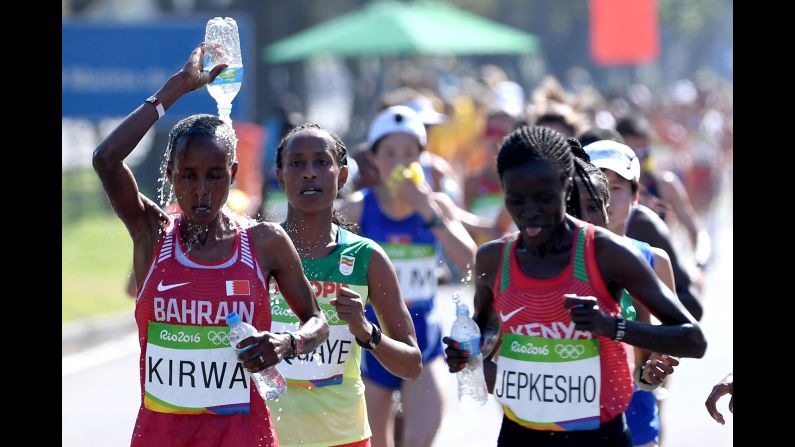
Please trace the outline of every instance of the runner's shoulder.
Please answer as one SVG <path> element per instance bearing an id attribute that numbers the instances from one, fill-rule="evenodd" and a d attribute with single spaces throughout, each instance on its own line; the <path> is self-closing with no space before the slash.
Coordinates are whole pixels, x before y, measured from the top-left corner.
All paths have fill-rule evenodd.
<path id="1" fill-rule="evenodd" d="M 344 231 L 346 232 L 343 250 L 346 252 L 359 253 L 369 253 L 373 251 L 378 251 L 383 252 L 383 248 L 378 243 L 371 239 L 353 232 L 344 228 L 340 228 L 339 231 Z"/>
<path id="2" fill-rule="evenodd" d="M 289 241 L 289 237 L 280 224 L 272 222 L 258 222 L 247 228 L 256 247 L 264 247 L 279 243 L 283 241 Z"/>
<path id="3" fill-rule="evenodd" d="M 489 241 L 483 244 L 478 248 L 476 256 L 476 265 L 479 267 L 479 271 L 483 271 L 480 268 L 485 266 L 498 265 L 502 257 L 509 239 L 508 237 L 503 237 L 501 238 Z"/>

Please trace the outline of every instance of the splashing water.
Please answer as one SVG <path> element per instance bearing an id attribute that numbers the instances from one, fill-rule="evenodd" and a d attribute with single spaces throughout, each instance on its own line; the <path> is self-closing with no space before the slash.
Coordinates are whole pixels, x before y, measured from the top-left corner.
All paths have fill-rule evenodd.
<path id="1" fill-rule="evenodd" d="M 187 236 L 185 243 L 186 247 L 185 252 L 188 253 L 191 251 L 194 246 L 198 246 L 202 245 L 206 235 L 209 231 L 209 224 L 193 224 L 186 220 L 187 224 L 187 228 L 185 232 Z"/>
<path id="2" fill-rule="evenodd" d="M 461 301 L 460 294 L 461 296 L 460 290 L 454 290 L 452 293 L 452 298 L 455 305 L 457 306 Z"/>
<path id="3" fill-rule="evenodd" d="M 257 221 L 247 214 L 243 213 L 236 213 L 229 208 L 227 204 L 224 204 L 221 209 L 221 212 L 228 216 L 239 223 L 242 229 L 248 229 L 257 225 L 258 223 Z"/>
<path id="4" fill-rule="evenodd" d="M 167 153 L 165 153 L 159 169 L 160 175 L 158 179 L 159 186 L 157 190 L 159 195 L 159 203 L 161 207 L 165 207 L 171 203 L 173 199 L 173 185 L 168 181 L 166 169 L 167 169 L 168 160 Z M 166 190 L 168 190 L 168 194 L 166 199 Z"/>
<path id="5" fill-rule="evenodd" d="M 472 272 L 471 265 L 467 263 L 467 269 L 460 281 L 461 285 L 452 292 L 452 297 L 454 304 L 458 305 L 461 301 L 461 295 L 464 289 L 470 286 L 472 281 Z"/>
<path id="6" fill-rule="evenodd" d="M 472 277 L 472 269 L 470 264 L 467 264 L 467 269 L 465 275 L 461 278 L 460 282 L 465 286 L 469 285 L 471 283 Z"/>

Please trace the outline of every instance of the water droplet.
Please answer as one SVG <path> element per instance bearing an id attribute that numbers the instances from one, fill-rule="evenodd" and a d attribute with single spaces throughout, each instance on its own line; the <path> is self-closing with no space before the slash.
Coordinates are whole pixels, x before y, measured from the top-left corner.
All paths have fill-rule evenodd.
<path id="1" fill-rule="evenodd" d="M 460 291 L 458 290 L 454 290 L 452 294 L 452 297 L 453 301 L 456 305 L 460 303 L 461 299 L 460 298 Z"/>

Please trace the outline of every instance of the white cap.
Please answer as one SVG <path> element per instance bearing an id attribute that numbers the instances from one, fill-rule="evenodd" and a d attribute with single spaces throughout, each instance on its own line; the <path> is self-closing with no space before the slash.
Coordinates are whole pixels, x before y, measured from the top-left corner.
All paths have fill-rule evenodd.
<path id="1" fill-rule="evenodd" d="M 610 140 L 600 140 L 587 145 L 583 148 L 590 158 L 592 164 L 601 169 L 608 169 L 613 171 L 625 179 L 638 182 L 640 177 L 640 163 L 638 158 L 632 149 L 626 145 Z"/>
<path id="2" fill-rule="evenodd" d="M 420 144 L 424 147 L 427 143 L 427 137 L 424 125 L 418 114 L 413 110 L 406 106 L 401 105 L 390 107 L 381 112 L 372 122 L 368 133 L 368 143 L 373 144 L 384 136 L 395 133 L 405 133 L 416 137 Z"/>
<path id="3" fill-rule="evenodd" d="M 416 112 L 419 116 L 424 125 L 436 125 L 441 124 L 447 121 L 448 116 L 442 113 L 437 112 L 429 98 L 425 97 L 419 97 L 405 104 L 407 106 Z"/>

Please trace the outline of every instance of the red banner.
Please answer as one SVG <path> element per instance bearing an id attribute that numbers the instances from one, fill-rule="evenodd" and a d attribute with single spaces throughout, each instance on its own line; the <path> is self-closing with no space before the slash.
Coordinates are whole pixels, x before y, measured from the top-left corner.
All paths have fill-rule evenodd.
<path id="1" fill-rule="evenodd" d="M 650 62 L 656 60 L 659 54 L 659 34 L 657 4 L 657 0 L 590 0 L 590 47 L 592 56 L 597 64 L 602 65 L 637 64 Z"/>

